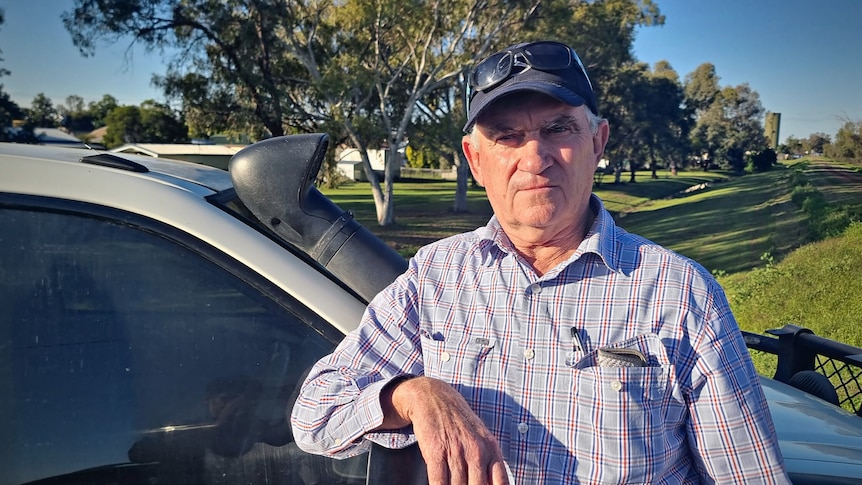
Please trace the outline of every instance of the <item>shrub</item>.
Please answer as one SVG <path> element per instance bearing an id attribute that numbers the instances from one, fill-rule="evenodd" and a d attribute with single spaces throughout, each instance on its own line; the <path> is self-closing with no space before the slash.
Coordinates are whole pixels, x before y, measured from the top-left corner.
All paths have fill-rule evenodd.
<path id="1" fill-rule="evenodd" d="M 816 191 L 812 186 L 808 185 L 801 185 L 794 187 L 791 193 L 791 201 L 796 205 L 802 209 L 805 201 L 809 199 Z"/>
<path id="2" fill-rule="evenodd" d="M 777 155 L 771 148 L 767 148 L 756 153 L 747 155 L 747 159 L 749 170 L 753 172 L 764 172 L 770 170 L 777 162 Z"/>

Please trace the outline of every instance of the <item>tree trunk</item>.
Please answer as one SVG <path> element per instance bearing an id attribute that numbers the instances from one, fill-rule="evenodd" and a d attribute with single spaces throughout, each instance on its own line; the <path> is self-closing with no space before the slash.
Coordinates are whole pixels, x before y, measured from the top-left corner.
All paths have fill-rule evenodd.
<path id="1" fill-rule="evenodd" d="M 386 151 L 384 165 L 385 189 L 383 192 L 383 199 L 381 204 L 378 205 L 375 198 L 378 222 L 382 226 L 386 226 L 394 224 L 395 220 L 393 198 L 395 179 L 400 175 L 401 161 L 401 157 L 396 143 L 392 142 Z"/>
<path id="2" fill-rule="evenodd" d="M 363 169 L 371 187 L 378 223 L 381 225 L 386 225 L 385 221 L 394 221 L 394 217 L 392 214 L 392 205 L 391 200 L 392 184 L 388 182 L 386 192 L 382 189 L 378 178 L 371 165 L 366 147 L 364 145 L 358 149 L 362 161 Z"/>

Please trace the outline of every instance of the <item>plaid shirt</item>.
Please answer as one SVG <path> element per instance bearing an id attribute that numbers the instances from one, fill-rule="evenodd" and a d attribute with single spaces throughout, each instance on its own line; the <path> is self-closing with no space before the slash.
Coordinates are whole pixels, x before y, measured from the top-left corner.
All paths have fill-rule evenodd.
<path id="1" fill-rule="evenodd" d="M 518 484 L 583 483 L 788 483 L 769 412 L 743 339 L 721 288 L 710 274 L 696 263 L 618 227 L 595 195 L 591 206 L 599 214 L 589 234 L 567 261 L 540 277 L 516 252 L 495 219 L 473 232 L 454 236 L 422 248 L 410 262 L 409 269 L 370 303 L 359 328 L 313 368 L 294 407 L 292 419 L 297 444 L 306 451 L 344 458 L 366 451 L 369 439 L 389 447 L 404 447 L 416 441 L 409 428 L 393 432 L 370 432 L 383 422 L 378 392 L 393 378 L 405 374 L 435 377 L 454 385 L 497 438 Z M 598 348 L 636 349 L 646 358 L 646 367 L 605 367 L 596 358 Z"/>

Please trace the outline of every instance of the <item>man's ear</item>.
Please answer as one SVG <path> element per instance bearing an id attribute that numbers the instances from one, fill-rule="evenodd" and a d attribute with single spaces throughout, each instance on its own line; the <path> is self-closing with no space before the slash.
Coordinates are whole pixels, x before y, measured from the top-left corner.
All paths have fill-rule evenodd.
<path id="1" fill-rule="evenodd" d="M 609 138 L 609 125 L 607 120 L 602 120 L 600 123 L 596 132 L 593 136 L 594 154 L 597 165 L 601 159 Z"/>
<path id="2" fill-rule="evenodd" d="M 484 186 L 478 152 L 472 143 L 472 136 L 469 134 L 462 137 L 462 149 L 471 171 L 476 182 L 479 186 Z"/>

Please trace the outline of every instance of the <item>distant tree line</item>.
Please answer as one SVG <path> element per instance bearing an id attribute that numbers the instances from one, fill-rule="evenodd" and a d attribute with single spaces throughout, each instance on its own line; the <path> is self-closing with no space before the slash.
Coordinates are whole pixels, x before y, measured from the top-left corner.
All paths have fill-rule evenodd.
<path id="1" fill-rule="evenodd" d="M 184 143 L 189 141 L 187 127 L 180 113 L 173 110 L 167 105 L 151 100 L 144 101 L 140 106 L 121 106 L 113 96 L 106 94 L 98 101 L 92 101 L 86 105 L 82 97 L 75 95 L 68 96 L 64 105 L 57 106 L 43 93 L 39 93 L 34 98 L 29 109 L 14 106 L 14 115 L 10 115 L 9 120 L 5 126 L 11 126 L 13 122 L 17 122 L 19 130 L 15 131 L 15 141 L 36 143 L 38 140 L 32 131 L 36 128 L 60 128 L 86 142 L 93 142 L 91 134 L 96 128 L 105 127 L 106 131 L 99 142 L 109 149 L 128 143 Z"/>
<path id="2" fill-rule="evenodd" d="M 779 152 L 791 155 L 821 155 L 831 158 L 859 163 L 862 163 L 862 120 L 854 122 L 846 119 L 833 139 L 825 133 L 814 133 L 804 140 L 792 136 L 788 137 L 784 143 L 777 148 Z"/>

